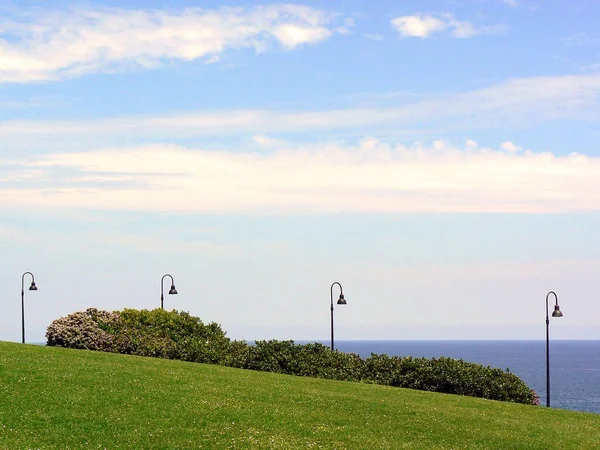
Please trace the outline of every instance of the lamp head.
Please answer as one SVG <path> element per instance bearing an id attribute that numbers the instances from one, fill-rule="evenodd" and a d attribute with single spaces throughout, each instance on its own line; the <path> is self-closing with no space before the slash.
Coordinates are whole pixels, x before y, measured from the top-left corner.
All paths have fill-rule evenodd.
<path id="1" fill-rule="evenodd" d="M 171 288 L 168 293 L 171 294 L 178 294 L 177 290 L 176 289 L 174 283 L 173 285 L 172 283 Z"/>
<path id="2" fill-rule="evenodd" d="M 34 281 L 33 280 L 29 288 L 30 291 L 34 291 L 38 290 L 38 289 Z"/>
<path id="3" fill-rule="evenodd" d="M 552 314 L 552 317 L 563 317 L 563 313 L 560 311 L 559 306 L 557 303 L 554 307 L 554 310 Z"/>
<path id="4" fill-rule="evenodd" d="M 343 294 L 340 294 L 340 296 L 337 302 L 338 305 L 346 305 L 347 303 L 345 299 Z"/>

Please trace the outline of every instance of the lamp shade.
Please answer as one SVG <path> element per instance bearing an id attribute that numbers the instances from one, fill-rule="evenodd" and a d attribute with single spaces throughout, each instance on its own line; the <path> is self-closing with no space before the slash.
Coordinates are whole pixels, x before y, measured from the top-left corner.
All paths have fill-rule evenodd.
<path id="1" fill-rule="evenodd" d="M 552 314 L 552 317 L 563 317 L 563 313 L 560 311 L 559 306 L 557 303 L 554 307 L 554 310 Z"/>
<path id="2" fill-rule="evenodd" d="M 172 287 L 171 288 L 168 293 L 171 294 L 178 294 L 177 290 L 176 289 L 174 284 L 170 286 Z"/>
<path id="3" fill-rule="evenodd" d="M 345 299 L 343 294 L 340 294 L 340 296 L 337 302 L 338 305 L 346 305 L 347 303 Z"/>
<path id="4" fill-rule="evenodd" d="M 30 291 L 34 291 L 38 290 L 37 286 L 36 286 L 35 282 L 32 281 L 32 282 L 29 288 Z"/>

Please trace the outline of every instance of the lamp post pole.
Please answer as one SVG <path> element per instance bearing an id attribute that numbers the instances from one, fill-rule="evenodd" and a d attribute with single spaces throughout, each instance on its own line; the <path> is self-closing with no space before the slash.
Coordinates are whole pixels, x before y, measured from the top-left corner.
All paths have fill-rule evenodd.
<path id="1" fill-rule="evenodd" d="M 33 291 L 37 290 L 37 287 L 35 283 L 34 275 L 30 272 L 25 272 L 22 276 L 21 302 L 22 310 L 22 343 L 25 343 L 25 328 L 24 305 L 24 281 L 25 275 L 29 274 L 31 276 L 32 280 L 29 290 Z"/>
<path id="2" fill-rule="evenodd" d="M 178 293 L 175 287 L 173 277 L 169 274 L 165 274 L 161 279 L 161 309 L 164 309 L 164 278 L 166 277 L 170 277 L 171 281 L 171 287 L 168 293 L 172 295 Z"/>
<path id="3" fill-rule="evenodd" d="M 546 406 L 550 408 L 550 377 L 549 354 L 549 323 L 548 304 L 549 296 L 553 295 L 555 299 L 555 303 L 554 310 L 551 317 L 562 317 L 563 315 L 559 308 L 557 295 L 554 291 L 550 291 L 546 296 Z"/>
<path id="4" fill-rule="evenodd" d="M 343 290 L 342 285 L 338 282 L 333 282 L 330 289 L 331 297 L 331 303 L 330 307 L 331 319 L 331 350 L 334 350 L 334 316 L 333 311 L 334 313 L 333 296 L 333 289 L 334 285 L 338 285 L 340 289 L 340 295 L 337 304 L 342 305 L 347 304 L 343 294 Z"/>

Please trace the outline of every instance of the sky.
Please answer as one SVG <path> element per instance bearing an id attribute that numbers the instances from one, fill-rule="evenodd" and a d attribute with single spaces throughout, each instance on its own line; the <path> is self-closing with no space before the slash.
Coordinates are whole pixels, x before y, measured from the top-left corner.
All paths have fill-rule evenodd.
<path id="1" fill-rule="evenodd" d="M 550 290 L 557 294 L 564 317 L 551 320 L 551 339 L 600 339 L 600 62 L 599 1 L 486 0 L 234 2 L 175 0 L 108 0 L 91 2 L 0 0 L 0 340 L 21 341 L 20 286 L 24 272 L 33 272 L 39 291 L 27 291 L 31 277 L 25 276 L 26 341 L 40 343 L 51 320 L 91 307 L 109 310 L 159 308 L 161 276 L 171 273 L 179 294 L 165 296 L 165 308 L 187 311 L 207 322 L 217 321 L 232 339 L 329 340 L 330 286 L 340 282 L 348 305 L 335 307 L 335 339 L 545 339 L 545 298 Z"/>

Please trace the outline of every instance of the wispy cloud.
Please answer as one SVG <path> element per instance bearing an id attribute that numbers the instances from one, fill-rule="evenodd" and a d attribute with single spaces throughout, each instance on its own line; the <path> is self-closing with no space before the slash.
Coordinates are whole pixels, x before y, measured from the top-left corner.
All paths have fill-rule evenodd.
<path id="1" fill-rule="evenodd" d="M 417 14 L 413 15 L 396 17 L 391 22 L 394 28 L 397 30 L 401 37 L 415 37 L 426 38 L 430 37 L 434 34 L 448 31 L 450 35 L 456 38 L 466 38 L 481 34 L 495 33 L 503 30 L 505 25 L 491 25 L 479 26 L 471 22 L 458 20 L 452 14 L 446 13 L 433 15 L 425 14 Z"/>
<path id="2" fill-rule="evenodd" d="M 0 241 L 23 242 L 31 242 L 32 240 L 31 236 L 26 233 L 26 232 L 22 230 L 17 228 L 0 225 Z"/>
<path id="3" fill-rule="evenodd" d="M 177 11 L 169 10 L 138 10 L 114 8 L 21 11 L 0 19 L 0 82 L 22 83 L 70 78 L 90 73 L 120 71 L 132 68 L 151 69 L 173 60 L 188 61 L 205 58 L 205 62 L 214 62 L 225 50 L 249 48 L 261 53 L 276 44 L 289 51 L 305 44 L 312 44 L 328 39 L 335 32 L 345 33 L 352 24 L 346 21 L 342 27 L 335 27 L 333 23 L 335 15 L 312 7 L 295 4 L 279 4 L 249 8 L 223 8 L 212 10 L 190 8 Z"/>
<path id="4" fill-rule="evenodd" d="M 595 46 L 600 45 L 600 33 L 592 33 L 578 32 L 563 38 L 563 42 L 568 45 L 579 46 Z"/>
<path id="5" fill-rule="evenodd" d="M 362 36 L 368 39 L 378 42 L 378 41 L 382 41 L 384 40 L 384 36 L 378 33 L 363 33 Z"/>
<path id="6" fill-rule="evenodd" d="M 427 145 L 418 143 L 409 147 L 383 143 L 374 138 L 365 138 L 357 145 L 321 144 L 293 146 L 288 145 L 268 153 L 216 151 L 157 145 L 147 147 L 107 149 L 100 151 L 51 155 L 30 160 L 27 169 L 13 171 L 11 180 L 0 183 L 0 205 L 19 205 L 138 210 L 239 213 L 317 213 L 342 211 L 365 212 L 508 212 L 532 213 L 600 212 L 600 158 L 574 154 L 564 157 L 528 151 L 511 151 L 516 145 L 503 144 L 500 150 L 481 148 L 474 141 L 468 141 L 462 149 L 439 140 Z M 43 179 L 48 183 L 42 189 L 31 179 L 31 170 L 36 170 L 36 180 Z"/>
<path id="7" fill-rule="evenodd" d="M 100 232 L 83 232 L 79 237 L 93 242 L 101 246 L 113 245 L 122 248 L 126 248 L 156 254 L 174 253 L 183 254 L 201 254 L 220 257 L 232 256 L 239 253 L 240 249 L 231 244 L 221 244 L 213 242 L 209 240 L 200 240 L 172 239 L 166 240 L 161 236 L 146 235 L 105 231 Z"/>
<path id="8" fill-rule="evenodd" d="M 22 100 L 6 100 L 0 99 L 0 109 L 21 109 L 38 108 L 43 107 L 48 105 L 38 99 Z"/>
<path id="9" fill-rule="evenodd" d="M 520 4 L 518 0 L 501 0 L 503 3 L 511 7 L 515 8 L 519 6 Z"/>
<path id="10" fill-rule="evenodd" d="M 521 78 L 470 92 L 443 95 L 397 106 L 339 109 L 315 111 L 239 110 L 185 113 L 157 116 L 124 117 L 82 121 L 0 121 L 0 133 L 6 149 L 10 148 L 10 138 L 35 145 L 35 139 L 48 145 L 51 138 L 60 139 L 63 143 L 70 136 L 87 136 L 99 139 L 138 135 L 160 140 L 198 136 L 247 134 L 268 136 L 273 134 L 328 130 L 336 130 L 387 127 L 397 131 L 417 125 L 440 126 L 465 129 L 505 126 L 515 126 L 524 127 L 553 119 L 590 120 L 600 120 L 600 74 L 595 74 L 565 76 Z"/>

